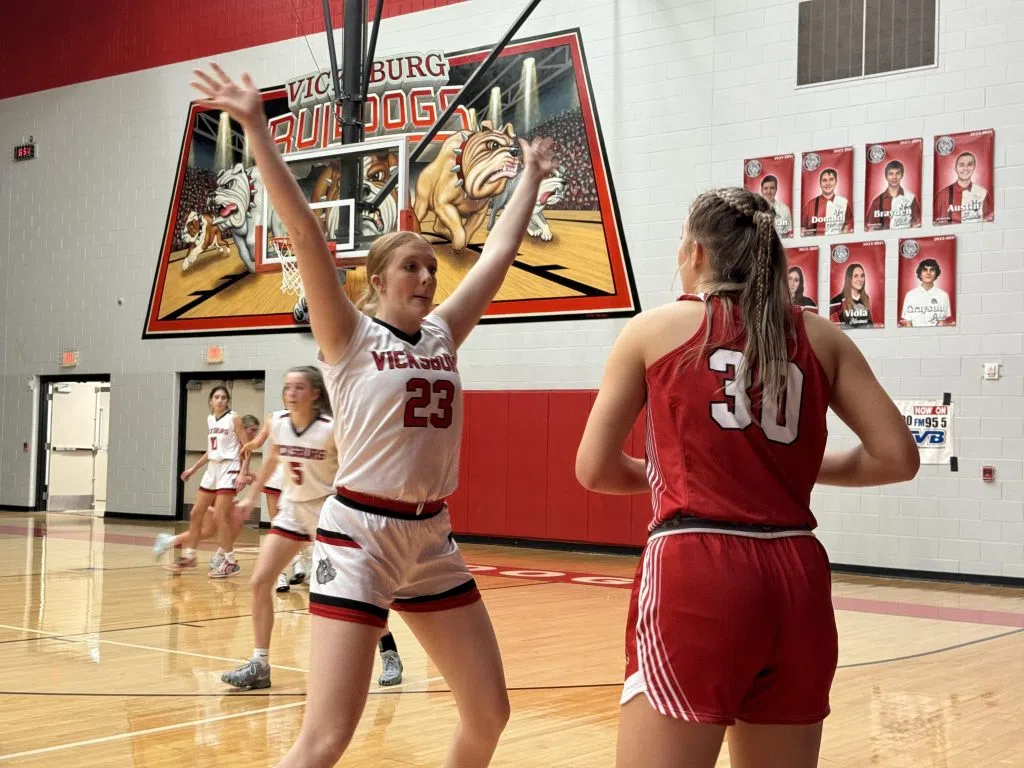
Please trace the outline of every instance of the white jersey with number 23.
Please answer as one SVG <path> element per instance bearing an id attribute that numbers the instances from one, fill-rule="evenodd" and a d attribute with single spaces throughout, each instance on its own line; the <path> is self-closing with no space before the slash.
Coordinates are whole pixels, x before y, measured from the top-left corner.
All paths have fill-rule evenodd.
<path id="1" fill-rule="evenodd" d="M 440 499 L 452 493 L 457 486 L 462 417 L 461 381 L 457 369 L 457 353 L 448 324 L 433 312 L 424 319 L 420 330 L 413 336 L 361 313 L 346 351 L 335 365 L 327 365 L 318 354 L 335 417 L 335 437 L 339 455 L 339 468 L 335 485 L 378 497 L 416 503 Z"/>

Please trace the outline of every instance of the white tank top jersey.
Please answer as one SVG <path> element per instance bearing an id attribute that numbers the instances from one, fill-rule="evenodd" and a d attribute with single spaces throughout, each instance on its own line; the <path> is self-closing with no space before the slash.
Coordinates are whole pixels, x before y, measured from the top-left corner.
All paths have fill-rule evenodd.
<path id="1" fill-rule="evenodd" d="M 240 459 L 240 445 L 235 430 L 234 422 L 235 414 L 234 410 L 228 410 L 218 420 L 212 413 L 208 415 L 208 461 L 234 461 Z"/>
<path id="2" fill-rule="evenodd" d="M 445 498 L 457 488 L 463 412 L 461 383 L 457 368 L 457 353 L 448 324 L 433 312 L 423 320 L 420 331 L 414 337 L 360 313 L 360 319 L 342 359 L 330 366 L 317 354 L 335 417 L 335 438 L 339 453 L 339 469 L 335 485 L 370 495 L 411 503 L 421 503 Z"/>
<path id="3" fill-rule="evenodd" d="M 276 412 L 271 427 L 271 439 L 278 449 L 278 465 L 282 470 L 282 492 L 288 500 L 295 502 L 313 501 L 334 494 L 334 481 L 338 468 L 338 456 L 335 444 L 333 419 L 326 416 L 319 416 L 300 432 L 296 430 L 288 411 Z"/>

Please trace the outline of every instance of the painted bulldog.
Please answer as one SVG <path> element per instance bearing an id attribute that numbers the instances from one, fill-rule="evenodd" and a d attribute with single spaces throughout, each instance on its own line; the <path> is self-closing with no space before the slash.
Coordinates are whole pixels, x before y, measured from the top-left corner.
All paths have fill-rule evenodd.
<path id="1" fill-rule="evenodd" d="M 187 271 L 200 255 L 208 251 L 215 250 L 223 257 L 230 253 L 229 245 L 223 238 L 223 234 L 219 228 L 213 224 L 214 217 L 208 214 L 201 214 L 192 210 L 188 215 L 182 231 L 182 238 L 192 245 L 182 263 L 182 270 Z"/>
<path id="2" fill-rule="evenodd" d="M 397 168 L 398 156 L 393 152 L 382 152 L 362 159 L 362 180 L 361 203 L 373 199 Z M 377 236 L 396 229 L 398 214 L 398 194 L 397 186 L 383 202 L 378 210 L 360 209 L 360 230 L 363 235 Z M 320 202 L 340 199 L 340 168 L 331 163 L 321 171 L 313 187 L 311 202 Z M 316 210 L 328 240 L 337 240 L 340 220 L 340 208 L 329 208 Z"/>
<path id="3" fill-rule="evenodd" d="M 460 131 L 445 141 L 436 158 L 424 168 L 417 180 L 414 207 L 416 217 L 421 223 L 429 212 L 435 212 L 437 233 L 450 239 L 453 252 L 461 252 L 486 218 L 489 199 L 502 193 L 520 169 L 520 149 L 511 123 L 498 130 L 488 121 L 482 121 L 477 132 Z"/>
<path id="4" fill-rule="evenodd" d="M 532 237 L 538 237 L 545 242 L 553 240 L 553 234 L 544 215 L 544 209 L 549 205 L 555 205 L 563 200 L 566 188 L 566 183 L 564 179 L 564 169 L 558 168 L 540 184 L 536 201 L 526 233 Z M 493 229 L 499 211 L 507 205 L 518 184 L 521 175 L 517 175 L 507 186 L 503 193 L 491 200 L 488 229 Z"/>
<path id="5" fill-rule="evenodd" d="M 247 169 L 239 163 L 218 173 L 215 189 L 209 198 L 218 214 L 211 223 L 235 241 L 239 256 L 250 272 L 255 272 L 256 228 L 261 219 L 265 192 L 259 169 L 255 167 Z M 288 233 L 276 213 L 271 210 L 268 223 L 269 236 L 284 236 Z"/>

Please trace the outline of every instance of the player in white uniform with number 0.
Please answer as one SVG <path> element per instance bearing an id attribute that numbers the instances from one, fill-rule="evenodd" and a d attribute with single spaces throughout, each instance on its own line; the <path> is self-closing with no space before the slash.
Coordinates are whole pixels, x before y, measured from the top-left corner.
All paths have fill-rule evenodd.
<path id="1" fill-rule="evenodd" d="M 180 479 L 184 482 L 205 465 L 206 470 L 200 483 L 193 506 L 188 531 L 176 536 L 161 533 L 155 540 L 154 553 L 158 556 L 171 547 L 183 545 L 183 553 L 168 568 L 177 573 L 196 567 L 197 559 L 195 550 L 204 534 L 210 532 L 211 526 L 204 532 L 204 520 L 210 508 L 217 519 L 216 528 L 221 546 L 211 563 L 210 577 L 223 578 L 238 572 L 240 568 L 234 558 L 233 545 L 242 525 L 231 518 L 231 513 L 240 471 L 240 450 L 246 436 L 241 417 L 230 409 L 230 394 L 225 386 L 219 385 L 210 390 L 209 403 L 207 450 L 195 464 L 182 472 Z"/>
<path id="2" fill-rule="evenodd" d="M 414 232 L 392 232 L 375 240 L 367 256 L 368 293 L 357 308 L 345 294 L 318 221 L 271 139 L 259 91 L 246 73 L 238 85 L 215 64 L 210 73 L 197 69 L 192 85 L 205 96 L 202 105 L 228 112 L 244 129 L 269 196 L 289 234 L 308 302 L 310 321 L 333 410 L 339 458 L 337 494 L 324 505 L 317 532 L 310 589 L 311 647 L 305 715 L 297 741 L 279 765 L 283 768 L 334 766 L 347 747 L 365 706 L 376 641 L 392 607 L 402 610 L 406 622 L 452 689 L 460 719 L 444 764 L 450 768 L 478 768 L 489 764 L 510 712 L 501 655 L 488 613 L 452 534 L 445 500 L 457 486 L 462 404 L 456 353 L 501 287 L 527 229 L 540 184 L 555 167 L 553 141 L 539 138 L 528 144 L 506 136 L 493 151 L 504 154 L 507 165 L 523 164 L 516 191 L 489 235 L 478 259 L 451 294 L 435 309 L 437 259 L 428 240 Z"/>

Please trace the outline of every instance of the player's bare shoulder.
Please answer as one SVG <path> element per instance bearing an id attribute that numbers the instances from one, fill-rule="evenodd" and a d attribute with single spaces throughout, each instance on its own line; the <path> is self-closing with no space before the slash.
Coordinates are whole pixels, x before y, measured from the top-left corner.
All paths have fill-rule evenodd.
<path id="1" fill-rule="evenodd" d="M 705 316 L 705 304 L 701 301 L 675 301 L 643 311 L 628 322 L 622 333 L 623 337 L 632 339 L 641 347 L 645 360 L 648 365 L 685 343 L 698 331 Z"/>
<path id="2" fill-rule="evenodd" d="M 837 363 L 843 346 L 853 343 L 847 335 L 829 319 L 822 316 L 809 307 L 802 312 L 802 316 L 807 337 L 814 353 L 830 381 L 834 380 Z"/>

